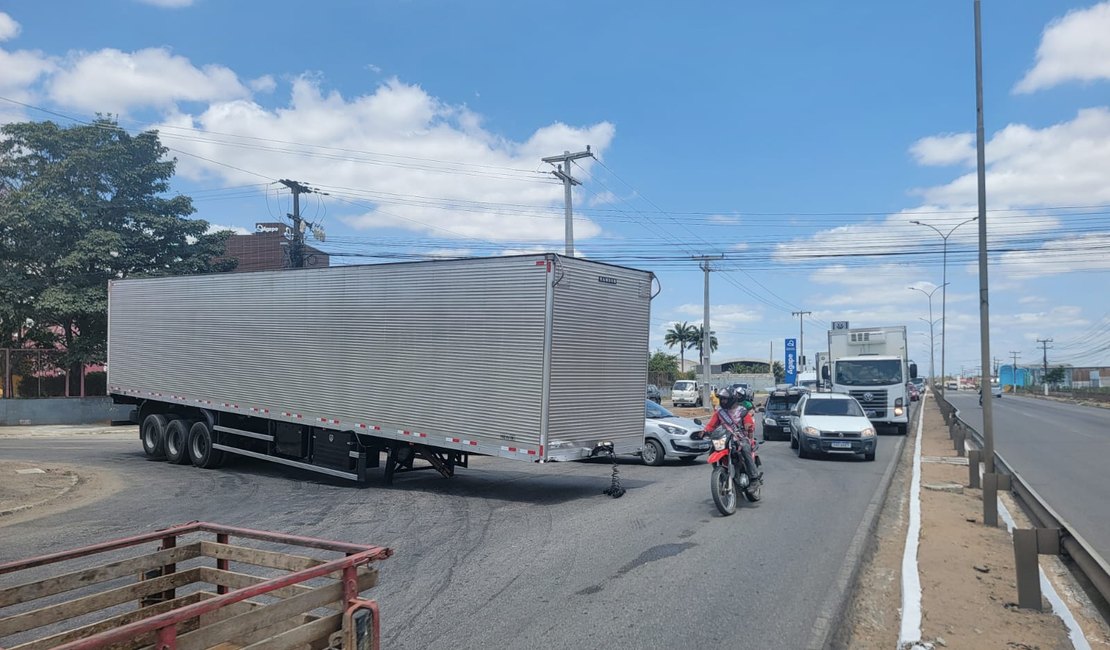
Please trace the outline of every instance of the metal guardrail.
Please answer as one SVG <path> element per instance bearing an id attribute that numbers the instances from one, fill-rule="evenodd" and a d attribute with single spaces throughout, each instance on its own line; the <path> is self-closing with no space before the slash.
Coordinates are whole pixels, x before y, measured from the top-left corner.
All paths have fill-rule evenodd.
<path id="1" fill-rule="evenodd" d="M 996 472 L 1010 477 L 1011 493 L 1025 509 L 1037 527 L 1060 529 L 1060 545 L 1064 553 L 1074 561 L 1075 565 L 1106 602 L 1110 603 L 1110 564 L 1095 551 L 1091 545 L 1032 488 L 1022 478 L 996 450 L 994 454 L 994 466 Z M 982 434 L 966 422 L 959 418 L 958 410 L 938 393 L 932 391 L 946 423 L 955 439 L 969 437 L 981 451 L 985 444 Z"/>

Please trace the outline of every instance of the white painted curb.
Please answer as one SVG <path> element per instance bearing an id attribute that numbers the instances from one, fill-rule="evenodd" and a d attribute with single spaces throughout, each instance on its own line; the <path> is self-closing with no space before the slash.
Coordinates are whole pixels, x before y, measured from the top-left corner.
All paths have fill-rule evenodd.
<path id="1" fill-rule="evenodd" d="M 914 451 L 909 503 L 909 522 L 902 564 L 902 612 L 898 647 L 903 648 L 917 643 L 921 637 L 921 619 L 922 621 L 920 574 L 917 560 L 920 536 L 921 520 L 920 490 L 921 482 L 921 456 L 923 417 L 925 409 L 923 403 L 919 413 L 914 446 Z"/>

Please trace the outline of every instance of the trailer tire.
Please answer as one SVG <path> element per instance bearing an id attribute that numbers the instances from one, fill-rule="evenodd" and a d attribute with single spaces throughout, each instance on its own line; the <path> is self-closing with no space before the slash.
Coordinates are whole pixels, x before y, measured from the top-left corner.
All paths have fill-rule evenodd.
<path id="1" fill-rule="evenodd" d="M 192 425 L 189 431 L 187 448 L 189 457 L 195 466 L 206 469 L 215 469 L 221 467 L 224 461 L 224 452 L 213 448 L 213 439 L 211 430 L 206 421 L 198 421 Z"/>
<path id="2" fill-rule="evenodd" d="M 168 424 L 165 431 L 165 457 L 172 464 L 188 464 L 192 461 L 188 449 L 190 441 L 190 428 L 193 423 L 189 420 L 175 419 Z"/>
<path id="3" fill-rule="evenodd" d="M 145 454 L 152 460 L 161 460 L 165 458 L 165 434 L 167 419 L 159 414 L 151 414 L 144 419 L 140 431 L 140 436 Z"/>

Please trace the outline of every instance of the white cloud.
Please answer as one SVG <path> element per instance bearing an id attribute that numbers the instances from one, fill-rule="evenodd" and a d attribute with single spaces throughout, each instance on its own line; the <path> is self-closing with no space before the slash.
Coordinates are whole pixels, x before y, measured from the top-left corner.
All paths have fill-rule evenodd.
<path id="1" fill-rule="evenodd" d="M 1018 83 L 1013 90 L 1017 93 L 1029 93 L 1048 88 L 1069 81 L 1081 81 L 1110 80 L 1110 11 L 1110 2 L 1103 2 L 1088 8 L 1070 12 L 1063 17 L 1053 21 L 1045 28 L 1036 56 L 1036 63 Z"/>
<path id="2" fill-rule="evenodd" d="M 718 334 L 719 339 L 724 332 L 734 332 L 743 326 L 764 321 L 764 315 L 761 309 L 754 307 L 750 304 L 714 304 L 710 303 L 710 329 Z M 686 303 L 675 308 L 674 312 L 683 316 L 691 325 L 700 326 L 704 315 L 704 304 Z"/>
<path id="3" fill-rule="evenodd" d="M 371 63 L 366 65 L 367 69 L 376 74 L 381 74 L 383 69 L 379 66 Z"/>
<path id="4" fill-rule="evenodd" d="M 272 93 L 276 88 L 276 81 L 272 75 L 264 75 L 248 82 L 249 87 L 254 91 L 260 93 Z"/>
<path id="5" fill-rule="evenodd" d="M 20 34 L 21 30 L 20 24 L 16 21 L 7 13 L 0 12 L 0 41 L 5 41 L 14 38 Z"/>
<path id="6" fill-rule="evenodd" d="M 231 226 L 214 224 L 210 224 L 205 234 L 211 234 L 224 231 L 232 231 L 234 234 L 243 235 L 251 234 L 251 231 L 241 226 Z"/>
<path id="7" fill-rule="evenodd" d="M 172 9 L 188 7 L 192 5 L 195 0 L 136 0 L 140 3 L 162 8 L 168 8 Z"/>
<path id="8" fill-rule="evenodd" d="M 1019 304 L 1041 304 L 1047 301 L 1044 298 L 1039 296 L 1027 295 L 1028 296 L 1023 296 L 1018 300 Z"/>
<path id="9" fill-rule="evenodd" d="M 616 203 L 620 200 L 613 192 L 607 190 L 593 194 L 586 203 L 590 207 L 596 207 L 604 205 L 610 205 Z"/>
<path id="10" fill-rule="evenodd" d="M 330 192 L 329 209 L 341 211 L 337 218 L 357 229 L 393 227 L 442 237 L 518 243 L 515 248 L 527 250 L 531 242 L 562 242 L 564 230 L 562 186 L 544 171 L 537 171 L 541 157 L 590 144 L 600 154 L 614 138 L 614 126 L 604 122 L 578 128 L 558 123 L 539 128 L 525 141 L 510 141 L 481 128 L 481 117 L 461 106 L 445 104 L 419 87 L 390 78 L 370 94 L 347 98 L 336 92 L 325 92 L 317 80 L 303 76 L 293 82 L 289 105 L 270 110 L 245 99 L 212 103 L 201 114 L 174 113 L 159 128 L 166 145 L 273 178 L 296 178 Z M 255 183 L 257 177 L 186 156 L 179 159 L 178 174 L 192 179 Z M 579 214 L 575 220 L 575 238 L 585 240 L 602 232 L 597 224 Z M 182 128 L 209 132 L 204 142 L 197 141 L 197 134 Z M 243 138 L 278 140 L 289 144 L 262 142 Z M 589 171 L 592 159 L 577 161 Z M 233 139 L 211 133 L 234 133 Z M 543 206 L 533 210 L 520 205 Z"/>
<path id="11" fill-rule="evenodd" d="M 1110 168 L 1110 107 L 1081 109 L 1073 120 L 1039 129 L 1022 124 L 1012 124 L 997 132 L 986 145 L 988 167 L 986 185 L 991 207 L 1014 206 L 1027 207 L 1110 203 L 1110 183 L 1106 182 L 1104 170 Z M 939 205 L 976 205 L 977 175 L 972 171 L 947 184 L 918 191 L 928 202 Z"/>
<path id="12" fill-rule="evenodd" d="M 55 64 L 53 60 L 42 53 L 37 51 L 22 50 L 10 51 L 0 49 L 0 91 L 6 96 L 23 102 L 34 98 L 33 86 L 40 78 L 46 76 L 55 70 Z"/>
<path id="13" fill-rule="evenodd" d="M 998 259 L 1003 277 L 1017 280 L 1048 275 L 1086 271 L 1110 271 L 1110 233 L 1099 233 L 1076 237 L 1072 237 L 1048 241 L 1036 250 L 1003 252 Z"/>
<path id="14" fill-rule="evenodd" d="M 213 65 L 196 68 L 185 57 L 173 55 L 165 48 L 150 48 L 131 53 L 110 49 L 74 54 L 61 70 L 47 84 L 51 98 L 62 105 L 90 112 L 127 113 L 131 108 L 150 107 L 169 109 L 181 101 L 213 102 L 249 97 L 249 92 L 239 81 L 235 73 L 223 66 Z"/>
<path id="15" fill-rule="evenodd" d="M 911 146 L 910 152 L 916 162 L 922 165 L 933 165 L 937 166 L 974 163 L 976 154 L 974 134 L 968 133 L 956 133 L 936 136 L 931 136 L 920 139 Z"/>

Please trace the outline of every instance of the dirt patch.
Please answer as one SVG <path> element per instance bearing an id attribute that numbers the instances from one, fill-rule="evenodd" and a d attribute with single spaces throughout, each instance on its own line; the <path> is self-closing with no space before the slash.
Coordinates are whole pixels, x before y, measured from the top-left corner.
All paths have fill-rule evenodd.
<path id="1" fill-rule="evenodd" d="M 80 507 L 114 493 L 122 487 L 122 482 L 109 472 L 96 469 L 51 463 L 39 463 L 31 461 L 0 461 L 0 527 Z"/>
<path id="2" fill-rule="evenodd" d="M 1072 648 L 1065 626 L 1045 600 L 1044 613 L 1017 608 L 1017 593 L 1012 540 L 1004 527 L 990 528 L 982 526 L 982 490 L 968 488 L 969 468 L 957 456 L 938 408 L 930 399 L 925 404 L 922 446 L 921 534 L 917 558 L 922 592 L 922 640 L 936 647 L 963 648 Z M 897 648 L 901 614 L 901 566 L 908 520 L 909 486 L 912 473 L 913 444 L 907 444 L 895 475 L 868 560 L 861 573 L 851 604 L 848 623 L 836 645 L 842 648 Z M 1079 621 L 1092 648 L 1110 648 L 1110 631 L 1057 558 L 1042 558 L 1040 564 Z M 1007 507 L 1020 528 L 1032 526 L 1011 502 Z"/>

